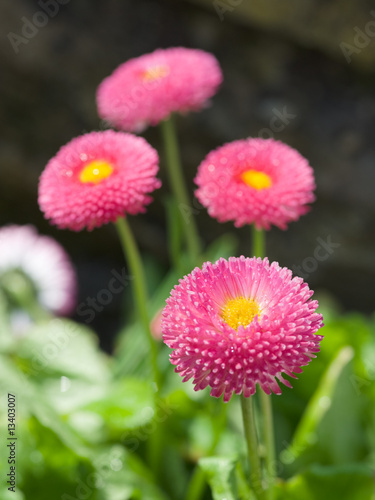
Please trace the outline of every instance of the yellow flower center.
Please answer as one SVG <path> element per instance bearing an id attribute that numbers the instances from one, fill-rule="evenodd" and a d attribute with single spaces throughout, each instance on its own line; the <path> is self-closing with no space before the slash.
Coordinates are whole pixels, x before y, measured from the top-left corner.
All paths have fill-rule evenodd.
<path id="1" fill-rule="evenodd" d="M 100 160 L 94 160 L 85 166 L 81 172 L 79 178 L 82 183 L 91 183 L 98 184 L 104 179 L 110 176 L 113 172 L 113 168 L 108 162 Z"/>
<path id="2" fill-rule="evenodd" d="M 257 190 L 260 190 L 268 188 L 272 186 L 272 180 L 270 176 L 263 172 L 258 171 L 251 169 L 246 171 L 241 174 L 241 179 L 244 183 L 253 188 Z"/>
<path id="3" fill-rule="evenodd" d="M 168 75 L 170 69 L 166 66 L 154 66 L 156 67 L 151 67 L 143 72 L 142 73 L 142 77 L 143 81 L 147 82 L 156 80 L 157 79 L 162 78 Z"/>
<path id="4" fill-rule="evenodd" d="M 256 315 L 259 315 L 259 307 L 257 303 L 253 300 L 242 297 L 237 298 L 228 300 L 223 308 L 221 316 L 224 321 L 233 329 L 237 330 L 240 325 L 246 326 L 249 325 Z"/>

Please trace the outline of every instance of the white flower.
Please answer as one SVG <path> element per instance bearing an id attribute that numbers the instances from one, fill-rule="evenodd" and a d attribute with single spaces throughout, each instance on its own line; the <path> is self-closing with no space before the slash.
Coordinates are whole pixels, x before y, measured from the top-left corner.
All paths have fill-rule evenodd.
<path id="1" fill-rule="evenodd" d="M 60 315 L 70 314 L 75 304 L 76 292 L 76 276 L 71 261 L 63 248 L 53 239 L 47 236 L 40 236 L 37 232 L 36 228 L 30 225 L 24 226 L 10 225 L 0 229 L 0 283 L 2 275 L 14 271 L 18 271 L 24 274 L 30 281 L 36 292 L 38 300 L 45 309 Z"/>

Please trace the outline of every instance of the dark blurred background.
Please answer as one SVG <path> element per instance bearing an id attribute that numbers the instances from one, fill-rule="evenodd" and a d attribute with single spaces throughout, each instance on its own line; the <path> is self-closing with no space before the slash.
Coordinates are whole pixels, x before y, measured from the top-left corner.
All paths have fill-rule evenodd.
<path id="1" fill-rule="evenodd" d="M 68 250 L 78 270 L 81 302 L 106 287 L 113 269 L 121 270 L 123 264 L 121 251 L 113 228 L 109 226 L 91 232 L 75 233 L 57 230 L 45 221 L 37 205 L 38 177 L 51 156 L 75 135 L 104 127 L 96 113 L 95 94 L 98 84 L 122 62 L 160 47 L 183 46 L 202 49 L 214 53 L 223 68 L 224 83 L 209 109 L 179 119 L 178 124 L 186 176 L 192 189 L 197 166 L 209 151 L 225 142 L 250 136 L 275 137 L 298 149 L 316 170 L 317 199 L 311 212 L 284 231 L 273 229 L 268 238 L 268 256 L 301 273 L 314 289 L 328 292 L 344 310 L 373 311 L 375 293 L 375 139 L 375 11 L 370 0 L 219 0 L 184 1 L 172 0 L 71 0 L 49 1 L 13 0 L 0 3 L 1 46 L 0 107 L 0 223 L 34 224 L 40 232 L 53 236 Z M 131 219 L 141 249 L 152 268 L 162 276 L 168 269 L 164 201 L 168 188 L 166 181 L 146 214 Z M 197 221 L 207 244 L 226 231 L 238 236 L 240 253 L 249 254 L 249 229 L 234 230 L 232 223 L 220 224 L 210 219 L 204 209 L 198 210 Z M 121 299 L 118 295 L 91 324 L 101 334 L 103 346 L 108 349 L 119 318 Z M 334 242 L 327 259 L 317 262 L 313 253 L 322 242 Z M 149 129 L 144 136 L 160 151 L 159 129 Z"/>

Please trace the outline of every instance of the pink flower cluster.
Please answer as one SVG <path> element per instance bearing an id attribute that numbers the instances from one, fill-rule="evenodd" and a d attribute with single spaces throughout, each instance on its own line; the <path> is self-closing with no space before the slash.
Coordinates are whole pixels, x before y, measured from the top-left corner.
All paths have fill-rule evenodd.
<path id="1" fill-rule="evenodd" d="M 208 262 L 182 279 L 172 292 L 163 311 L 161 325 L 159 315 L 152 323 L 153 335 L 158 336 L 162 330 L 164 342 L 172 349 L 171 360 L 184 381 L 192 379 L 196 390 L 211 386 L 211 395 L 229 400 L 234 392 L 249 397 L 255 393 L 257 383 L 265 393 L 281 394 L 279 382 L 291 387 L 284 374 L 293 377 L 315 356 L 323 337 L 316 334 L 322 324 L 322 316 L 316 312 L 318 302 L 310 299 L 313 293 L 300 277 L 293 278 L 291 271 L 265 259 L 234 258 L 222 259 L 213 264 Z M 143 212 L 151 200 L 149 193 L 160 187 L 157 152 L 143 139 L 123 132 L 106 131 L 87 134 L 72 140 L 51 159 L 40 179 L 39 204 L 46 217 L 59 227 L 78 231 L 85 228 L 90 230 L 125 215 Z M 195 181 L 197 198 L 219 222 L 233 221 L 236 227 L 252 223 L 259 229 L 269 229 L 273 225 L 283 229 L 309 210 L 309 204 L 314 201 L 315 183 L 312 168 L 296 150 L 278 141 L 251 138 L 226 144 L 208 154 L 199 167 Z M 137 132 L 168 118 L 173 112 L 184 112 L 201 109 L 215 93 L 222 80 L 222 73 L 215 57 L 203 51 L 183 48 L 171 48 L 154 52 L 128 61 L 116 69 L 99 87 L 97 94 L 98 111 L 102 118 L 122 130 Z"/>

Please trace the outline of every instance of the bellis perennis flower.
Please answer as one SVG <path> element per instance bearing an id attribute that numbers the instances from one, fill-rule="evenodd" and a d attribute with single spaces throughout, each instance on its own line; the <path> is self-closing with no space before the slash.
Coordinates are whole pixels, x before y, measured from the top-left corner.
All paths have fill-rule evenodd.
<path id="1" fill-rule="evenodd" d="M 198 186 L 196 195 L 201 204 L 207 208 L 209 215 L 215 218 L 220 222 L 233 221 L 236 227 L 254 223 L 257 228 L 270 229 L 271 224 L 285 230 L 289 222 L 298 220 L 300 216 L 309 211 L 308 204 L 315 200 L 313 192 L 315 185 L 312 169 L 306 160 L 297 151 L 283 143 L 272 139 L 250 138 L 229 143 L 210 153 L 199 167 L 195 181 Z"/>
<path id="2" fill-rule="evenodd" d="M 99 115 L 105 120 L 120 129 L 133 132 L 140 132 L 150 125 L 154 125 L 167 118 L 173 112 L 183 112 L 200 110 L 215 93 L 222 80 L 222 74 L 218 63 L 214 56 L 201 50 L 182 48 L 158 49 L 151 53 L 130 60 L 119 66 L 112 75 L 106 78 L 98 88 L 97 99 Z"/>
<path id="3" fill-rule="evenodd" d="M 76 293 L 76 276 L 69 258 L 63 248 L 52 238 L 39 235 L 33 226 L 20 226 L 13 225 L 0 228 L 0 283 L 5 275 L 11 273 L 11 279 L 15 279 L 15 273 L 21 273 L 28 280 L 35 291 L 37 299 L 44 308 L 58 314 L 64 315 L 70 313 L 75 305 Z"/>
<path id="4" fill-rule="evenodd" d="M 155 176 L 158 171 L 158 154 L 143 138 L 128 134 L 110 131 L 93 132 L 76 138 L 61 148 L 55 157 L 50 160 L 40 178 L 39 193 L 39 204 L 46 217 L 59 227 L 79 231 L 86 228 L 90 230 L 110 222 L 115 222 L 118 217 L 128 214 L 134 215 L 145 211 L 145 206 L 153 200 L 147 194 L 160 187 L 161 183 Z"/>
<path id="5" fill-rule="evenodd" d="M 323 337 L 315 334 L 322 325 L 322 316 L 315 311 L 319 303 L 310 299 L 313 293 L 300 277 L 292 278 L 292 272 L 286 268 L 282 268 L 275 262 L 269 264 L 268 259 L 241 258 L 220 259 L 215 264 L 205 263 L 202 268 L 196 268 L 173 289 L 163 312 L 162 328 L 164 341 L 173 350 L 171 361 L 185 382 L 192 378 L 196 391 L 211 386 L 211 396 L 219 397 L 224 393 L 224 401 L 228 402 L 234 392 L 249 397 L 255 393 L 257 383 L 265 393 L 282 393 L 277 380 L 291 388 L 290 382 L 283 378 L 283 373 L 295 378 L 294 373 L 302 373 L 301 366 L 306 366 L 319 350 L 319 343 Z"/>

